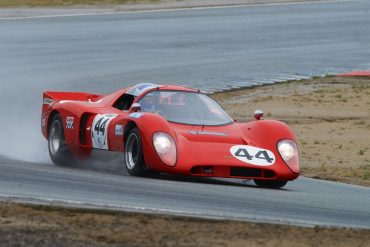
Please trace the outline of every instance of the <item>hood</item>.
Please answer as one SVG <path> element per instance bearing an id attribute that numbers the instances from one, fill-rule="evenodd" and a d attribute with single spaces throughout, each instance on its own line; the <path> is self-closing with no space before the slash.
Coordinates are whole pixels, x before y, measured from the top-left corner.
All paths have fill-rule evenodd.
<path id="1" fill-rule="evenodd" d="M 206 143 L 204 142 L 213 143 L 217 143 L 240 144 L 246 144 L 246 140 L 242 136 L 240 132 L 240 124 L 234 123 L 228 125 L 218 126 L 198 126 L 178 124 L 174 123 L 170 123 L 170 125 L 174 131 L 177 138 L 186 140 L 192 142 Z"/>

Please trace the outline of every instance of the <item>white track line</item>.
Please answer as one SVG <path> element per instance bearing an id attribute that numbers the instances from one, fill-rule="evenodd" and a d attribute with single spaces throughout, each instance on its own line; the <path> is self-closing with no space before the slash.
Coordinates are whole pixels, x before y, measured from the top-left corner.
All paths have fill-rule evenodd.
<path id="1" fill-rule="evenodd" d="M 276 3 L 247 4 L 224 5 L 216 6 L 190 7 L 192 6 L 187 7 L 173 8 L 164 9 L 146 10 L 119 11 L 114 11 L 98 13 L 80 13 L 76 14 L 48 15 L 35 16 L 13 17 L 6 17 L 0 18 L 0 20 L 12 20 L 35 19 L 51 18 L 68 17 L 91 16 L 109 15 L 120 14 L 146 13 L 167 12 L 171 12 L 191 10 L 219 9 L 226 8 L 254 7 L 263 6 L 278 6 L 293 5 L 316 4 L 332 3 L 351 2 L 357 2 L 361 0 L 325 0 L 323 1 L 316 1 L 298 2 Z"/>

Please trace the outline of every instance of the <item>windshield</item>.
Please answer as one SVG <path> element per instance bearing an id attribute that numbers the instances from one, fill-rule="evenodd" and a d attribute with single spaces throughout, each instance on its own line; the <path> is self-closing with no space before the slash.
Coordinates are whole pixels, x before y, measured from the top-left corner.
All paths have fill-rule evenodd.
<path id="1" fill-rule="evenodd" d="M 138 102 L 141 106 L 141 112 L 147 112 L 158 113 L 164 117 L 169 121 L 179 123 L 198 125 L 211 125 L 211 126 L 228 124 L 233 121 L 223 109 L 212 99 L 206 95 L 200 93 L 179 91 L 166 91 L 157 90 L 149 93 L 139 100 Z"/>

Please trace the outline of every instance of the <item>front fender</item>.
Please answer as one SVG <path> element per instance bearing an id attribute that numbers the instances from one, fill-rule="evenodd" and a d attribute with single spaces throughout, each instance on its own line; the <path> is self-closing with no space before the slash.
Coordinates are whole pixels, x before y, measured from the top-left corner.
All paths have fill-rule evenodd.
<path id="1" fill-rule="evenodd" d="M 159 167 L 166 167 L 162 162 L 156 152 L 153 145 L 152 139 L 154 132 L 164 132 L 172 136 L 177 143 L 177 137 L 171 127 L 167 120 L 158 114 L 148 113 L 137 113 L 128 115 L 123 121 L 125 122 L 125 126 L 132 126 L 133 123 L 139 130 L 140 135 L 142 140 L 142 144 L 145 162 L 148 167 L 152 169 L 155 169 Z M 125 135 L 124 137 L 123 144 L 125 141 Z"/>
<path id="2" fill-rule="evenodd" d="M 241 125 L 244 140 L 251 145 L 273 149 L 275 149 L 278 141 L 284 139 L 288 139 L 292 140 L 296 143 L 296 138 L 293 132 L 289 126 L 283 122 L 275 120 L 259 120 L 257 121 L 249 122 L 245 124 Z"/>
<path id="3" fill-rule="evenodd" d="M 269 150 L 273 152 L 277 160 L 276 165 L 277 169 L 281 172 L 287 168 L 291 171 L 297 176 L 300 172 L 293 171 L 283 159 L 280 154 L 278 150 L 278 142 L 285 139 L 292 140 L 296 145 L 297 143 L 296 138 L 293 132 L 288 125 L 280 121 L 272 120 L 261 120 L 248 123 L 243 126 L 243 134 L 247 141 L 248 145 L 264 148 Z M 299 166 L 299 161 L 297 160 L 298 163 L 295 165 Z M 287 172 L 288 175 L 291 172 Z"/>

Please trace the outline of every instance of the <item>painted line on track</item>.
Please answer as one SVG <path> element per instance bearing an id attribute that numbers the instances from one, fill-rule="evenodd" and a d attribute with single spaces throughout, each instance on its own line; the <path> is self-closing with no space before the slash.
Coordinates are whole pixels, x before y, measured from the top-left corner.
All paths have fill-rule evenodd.
<path id="1" fill-rule="evenodd" d="M 272 6 L 298 5 L 313 4 L 321 4 L 349 2 L 357 2 L 361 0 L 325 0 L 323 1 L 317 1 L 297 2 L 275 3 L 248 4 L 223 5 L 213 6 L 191 7 L 192 6 L 187 7 L 171 8 L 164 9 L 144 10 L 119 11 L 115 11 L 90 13 L 64 14 L 48 15 L 32 16 L 6 17 L 0 18 L 0 20 L 18 20 L 35 19 L 54 18 L 73 17 L 94 16 L 98 16 L 120 14 L 124 14 L 147 13 L 170 12 L 194 10 L 219 9 L 249 7 Z"/>

